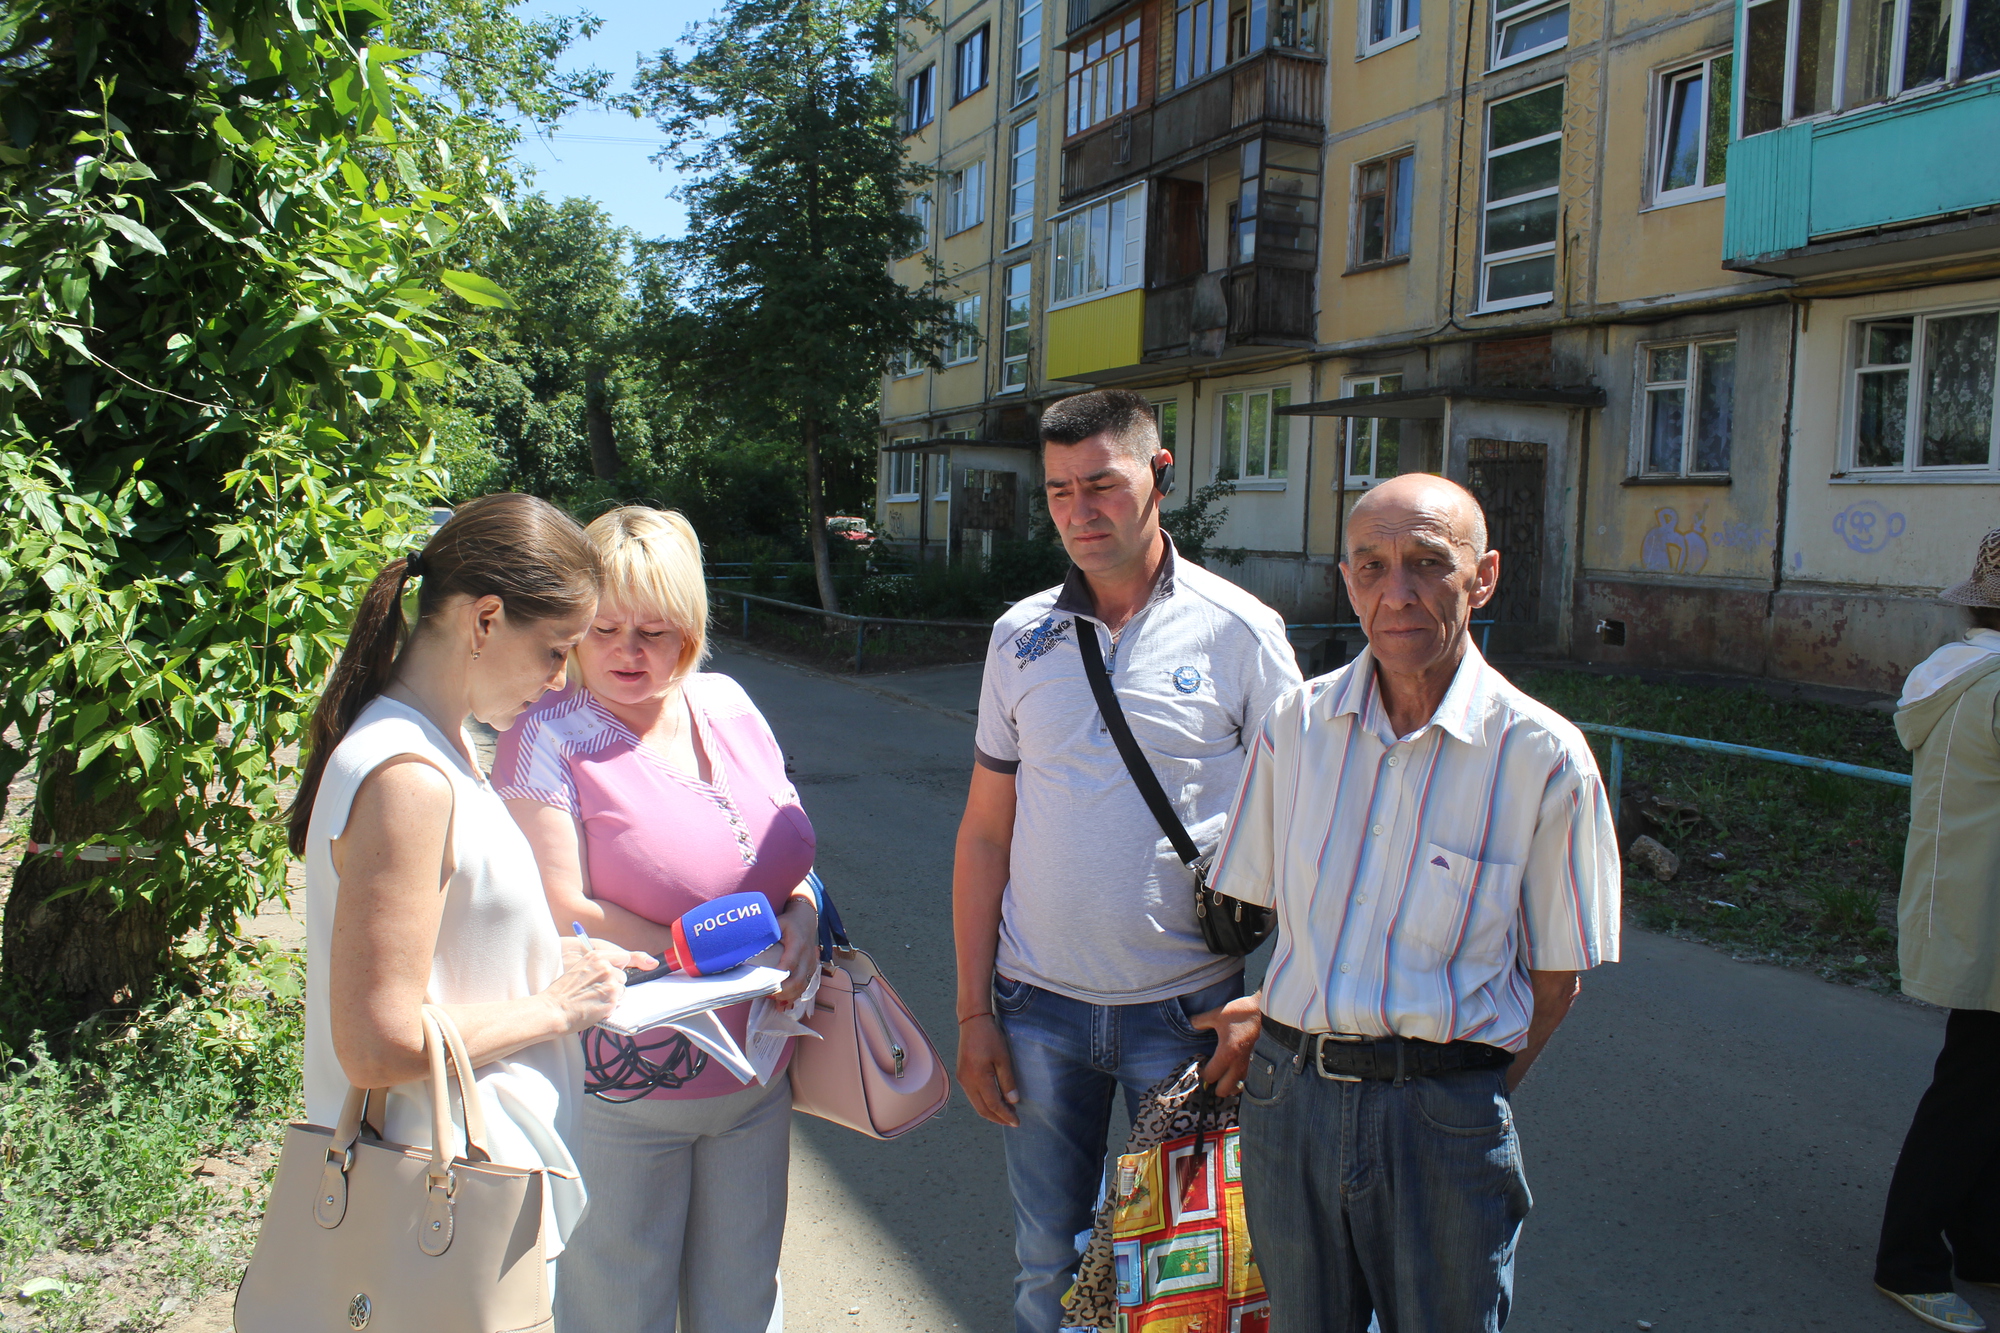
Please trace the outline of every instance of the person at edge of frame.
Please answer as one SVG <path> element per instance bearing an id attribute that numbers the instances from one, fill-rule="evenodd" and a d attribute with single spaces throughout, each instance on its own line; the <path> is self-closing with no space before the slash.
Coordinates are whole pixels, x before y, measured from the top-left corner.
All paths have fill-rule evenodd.
<path id="1" fill-rule="evenodd" d="M 1247 592 L 1177 555 L 1158 518 L 1173 466 L 1146 400 L 1128 391 L 1095 391 L 1053 403 L 1040 420 L 1049 514 L 1073 563 L 1064 584 L 1020 601 L 996 622 L 985 663 L 973 775 L 956 846 L 953 895 L 958 968 L 959 1079 L 976 1111 L 1001 1126 L 1016 1220 L 1016 1333 L 1054 1333 L 1080 1256 L 1075 1238 L 1092 1224 L 1114 1097 L 1122 1086 L 1129 1111 L 1148 1087 L 1195 1058 L 1209 1058 L 1221 1006 L 1242 994 L 1242 959 L 1208 952 L 1194 912 L 1195 881 L 1157 825 L 1098 712 L 1075 635 L 1095 634 L 1130 726 L 1196 843 L 1214 844 L 1255 730 L 1272 700 L 1300 679 L 1280 616 Z"/>
<path id="2" fill-rule="evenodd" d="M 1891 1179 L 1875 1267 L 1874 1282 L 1890 1299 L 1932 1327 L 1975 1333 L 1987 1324 L 1953 1288 L 1953 1280 L 2000 1288 L 2000 889 L 2000 821 L 1993 816 L 2000 803 L 2000 528 L 1982 538 L 1971 577 L 1940 592 L 1940 601 L 1968 608 L 1974 627 L 1918 664 L 1907 680 L 1894 717 L 1898 738 L 1914 753 L 1911 816 L 1898 909 L 1900 982 L 1904 993 L 1950 1010 L 1933 1081 L 1920 1100 Z"/>
<path id="3" fill-rule="evenodd" d="M 1351 511 L 1340 569 L 1368 641 L 1355 662 L 1292 690 L 1274 705 L 1256 741 L 1209 884 L 1216 893 L 1276 909 L 1278 939 L 1261 994 L 1228 1005 L 1218 1062 L 1230 1066 L 1217 1091 L 1240 1090 L 1245 1217 L 1277 1329 L 1333 1333 L 1469 1333 L 1502 1329 L 1512 1304 L 1514 1250 L 1531 1204 L 1510 1097 L 1571 1007 L 1582 971 L 1618 957 L 1621 877 L 1613 818 L 1593 755 L 1576 727 L 1496 673 L 1469 640 L 1469 616 L 1494 596 L 1500 566 L 1475 497 L 1443 477 L 1409 473 L 1372 488 Z"/>

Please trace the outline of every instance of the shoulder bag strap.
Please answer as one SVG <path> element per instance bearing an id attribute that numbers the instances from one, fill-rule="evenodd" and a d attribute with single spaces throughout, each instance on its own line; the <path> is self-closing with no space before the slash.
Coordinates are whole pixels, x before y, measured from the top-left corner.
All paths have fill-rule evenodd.
<path id="1" fill-rule="evenodd" d="M 1076 638 L 1086 677 L 1106 725 L 1132 779 L 1159 826 L 1182 861 L 1192 867 L 1201 860 L 1201 853 L 1182 823 L 1132 733 L 1116 695 L 1097 640 L 1095 623 L 1079 615 L 1075 617 L 1078 632 Z"/>

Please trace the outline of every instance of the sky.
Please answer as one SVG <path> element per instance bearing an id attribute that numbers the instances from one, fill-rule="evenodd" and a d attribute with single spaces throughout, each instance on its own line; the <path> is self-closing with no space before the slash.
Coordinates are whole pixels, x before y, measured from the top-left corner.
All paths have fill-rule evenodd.
<path id="1" fill-rule="evenodd" d="M 525 136 L 519 147 L 519 161 L 536 171 L 531 187 L 554 200 L 577 196 L 596 200 L 621 225 L 648 239 L 679 236 L 685 229 L 685 207 L 666 197 L 676 178 L 648 160 L 662 142 L 654 124 L 622 114 L 581 107 L 566 117 L 552 136 Z M 604 21 L 594 38 L 571 47 L 562 64 L 571 68 L 594 66 L 610 71 L 619 88 L 627 87 L 640 58 L 679 43 L 689 25 L 713 16 L 717 0 L 526 0 L 518 11 L 525 16 L 588 11 Z"/>

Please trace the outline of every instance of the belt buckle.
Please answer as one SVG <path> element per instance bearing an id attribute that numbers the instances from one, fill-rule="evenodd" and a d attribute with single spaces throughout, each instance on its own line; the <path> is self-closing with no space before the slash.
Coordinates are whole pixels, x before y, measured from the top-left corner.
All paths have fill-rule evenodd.
<path id="1" fill-rule="evenodd" d="M 1314 1034 L 1313 1061 L 1316 1074 L 1322 1079 L 1347 1083 L 1358 1083 L 1363 1081 L 1360 1076 L 1330 1073 L 1325 1067 L 1324 1058 L 1325 1044 L 1329 1041 L 1351 1043 L 1361 1041 L 1365 1038 L 1343 1034 L 1321 1033 Z"/>

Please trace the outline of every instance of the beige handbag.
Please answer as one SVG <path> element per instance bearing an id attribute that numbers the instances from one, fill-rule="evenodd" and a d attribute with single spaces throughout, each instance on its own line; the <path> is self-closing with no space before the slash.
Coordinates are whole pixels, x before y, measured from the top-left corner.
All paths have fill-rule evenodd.
<path id="1" fill-rule="evenodd" d="M 548 1168 L 504 1166 L 490 1161 L 484 1114 L 465 1044 L 448 1013 L 427 1004 L 423 1016 L 433 1107 L 432 1148 L 413 1147 L 360 1138 L 371 1092 L 352 1087 L 333 1130 L 304 1123 L 290 1125 L 256 1249 L 235 1298 L 236 1333 L 349 1333 L 551 1333 L 553 1320 L 544 1253 L 543 1200 Z M 451 1158 L 450 1083 L 457 1081 L 464 1113 L 467 1154 Z"/>
<path id="2" fill-rule="evenodd" d="M 940 1112 L 949 1100 L 950 1079 L 934 1045 L 867 953 L 851 948 L 831 902 L 821 894 L 821 980 L 813 1014 L 804 1021 L 821 1039 L 798 1039 L 790 1068 L 794 1108 L 878 1139 L 897 1138 Z"/>

